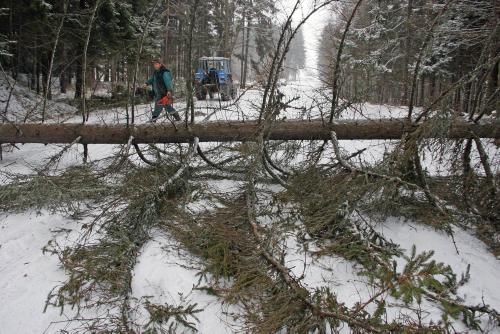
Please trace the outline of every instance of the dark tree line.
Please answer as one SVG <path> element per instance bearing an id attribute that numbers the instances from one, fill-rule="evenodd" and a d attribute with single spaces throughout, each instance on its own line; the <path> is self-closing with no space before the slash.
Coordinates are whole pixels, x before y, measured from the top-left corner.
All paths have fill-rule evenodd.
<path id="1" fill-rule="evenodd" d="M 1 59 L 5 69 L 9 71 L 14 79 L 18 79 L 20 75 L 26 75 L 29 87 L 39 93 L 45 91 L 52 53 L 55 53 L 52 67 L 53 75 L 59 79 L 60 92 L 65 93 L 70 82 L 74 81 L 76 98 L 81 97 L 82 77 L 82 66 L 85 41 L 91 24 L 87 55 L 87 75 L 88 87 L 92 87 L 94 81 L 100 79 L 115 82 L 123 81 L 126 71 L 127 60 L 134 56 L 134 44 L 141 27 L 139 18 L 146 13 L 148 6 L 147 1 L 76 1 L 63 0 L 59 1 L 11 1 L 3 10 L 9 14 L 9 20 L 3 20 L 0 25 L 2 33 L 9 38 L 9 55 Z M 91 23 L 92 12 L 96 8 L 96 15 Z M 57 28 L 62 20 L 62 28 L 58 34 Z"/>
<path id="2" fill-rule="evenodd" d="M 266 0 L 212 0 L 206 1 L 152 0 L 126 1 L 108 0 L 31 0 L 18 1 L 3 1 L 0 7 L 0 61 L 5 72 L 9 73 L 13 78 L 22 82 L 38 93 L 51 98 L 51 92 L 57 87 L 61 93 L 66 93 L 70 86 L 75 98 L 81 98 L 83 88 L 89 95 L 99 82 L 110 82 L 114 94 L 124 92 L 133 78 L 136 62 L 138 66 L 137 76 L 141 80 L 150 74 L 149 60 L 154 57 L 161 57 L 177 79 L 191 77 L 198 56 L 218 56 L 233 57 L 233 71 L 243 86 L 259 72 L 259 66 L 264 58 L 269 55 L 273 45 L 273 23 L 271 19 L 276 11 L 275 2 Z M 191 13 L 195 18 L 192 37 L 189 30 Z M 192 46 L 191 56 L 188 60 L 188 42 L 191 38 Z M 47 91 L 47 84 L 53 88 Z"/>

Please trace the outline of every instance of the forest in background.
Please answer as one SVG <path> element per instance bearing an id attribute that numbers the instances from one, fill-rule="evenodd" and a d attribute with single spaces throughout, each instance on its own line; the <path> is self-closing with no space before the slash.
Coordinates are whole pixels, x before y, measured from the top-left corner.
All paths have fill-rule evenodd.
<path id="1" fill-rule="evenodd" d="M 338 10 L 340 20 L 331 21 L 324 29 L 321 36 L 319 66 L 325 75 L 331 80 L 336 73 L 339 78 L 340 96 L 351 101 L 368 101 L 381 104 L 406 105 L 410 103 L 450 112 L 466 114 L 475 119 L 499 109 L 499 66 L 500 38 L 498 23 L 500 8 L 498 1 L 484 0 L 431 1 L 423 0 L 393 1 L 361 1 L 341 6 Z M 342 65 L 335 73 L 336 63 Z M 338 52 L 340 43 L 343 49 Z"/>
<path id="2" fill-rule="evenodd" d="M 31 210 L 61 214 L 78 222 L 74 242 L 70 245 L 50 240 L 42 251 L 57 257 L 67 278 L 48 293 L 45 307 L 78 310 L 68 322 L 77 323 L 75 332 L 160 333 L 196 330 L 197 304 L 183 301 L 175 305 L 132 294 L 138 261 L 147 245 L 160 234 L 168 236 L 197 263 L 198 288 L 236 308 L 234 317 L 240 332 L 340 332 L 346 328 L 358 333 L 496 331 L 500 323 L 499 307 L 484 301 L 494 295 L 471 301 L 465 289 L 473 277 L 480 277 L 485 269 L 457 272 L 444 262 L 436 261 L 432 250 L 421 251 L 423 245 L 398 244 L 386 237 L 379 227 L 395 216 L 405 227 L 413 223 L 428 226 L 448 236 L 458 255 L 462 246 L 454 240 L 458 231 L 466 230 L 483 240 L 492 254 L 500 254 L 498 143 L 499 4 L 488 0 L 417 0 L 291 1 L 285 16 L 274 1 L 81 1 L 21 1 L 2 4 L 0 52 L 6 99 L 1 122 L 18 131 L 14 111 L 7 107 L 18 82 L 41 101 L 23 121 L 39 124 L 52 117 L 45 105 L 51 94 L 50 86 L 71 89 L 84 122 L 101 120 L 91 112 L 93 97 L 85 98 L 100 79 L 111 82 L 113 95 L 121 95 L 126 106 L 103 120 L 129 129 L 129 106 L 133 116 L 137 84 L 149 74 L 151 55 L 160 56 L 174 72 L 186 117 L 183 123 L 147 125 L 142 128 L 182 127 L 188 133 L 214 115 L 234 121 L 251 120 L 257 124 L 251 140 L 203 143 L 193 134 L 188 143 L 136 144 L 132 131 L 122 144 L 98 148 L 83 142 L 80 135 L 67 145 L 43 148 L 49 154 L 24 175 L 8 168 L 1 171 L 0 210 L 9 214 Z M 192 73 L 198 57 L 210 53 L 231 57 L 242 88 L 236 100 L 226 103 L 196 101 L 192 95 Z M 317 79 L 321 84 L 311 88 L 300 81 L 293 87 L 281 87 L 286 70 L 305 66 L 303 25 L 321 10 L 328 10 L 334 18 L 321 33 Z M 350 304 L 334 281 L 307 285 L 306 259 L 344 260 L 369 292 Z M 398 120 L 409 125 L 398 140 L 365 142 L 364 147 L 338 139 L 335 124 L 362 118 L 373 123 L 393 116 L 393 109 Z M 321 140 L 270 140 L 271 132 L 293 116 L 306 124 L 312 120 L 329 131 L 329 138 Z M 472 130 L 461 138 L 449 138 L 456 121 L 473 125 L 490 124 L 491 132 L 483 138 Z M 7 156 L 27 148 L 9 143 L 0 143 Z M 77 157 L 64 165 L 70 151 Z M 62 130 L 70 124 L 58 123 Z"/>
<path id="3" fill-rule="evenodd" d="M 69 86 L 75 98 L 81 98 L 84 85 L 88 91 L 95 90 L 97 82 L 111 82 L 113 93 L 124 93 L 137 73 L 142 82 L 151 72 L 150 59 L 160 57 L 179 82 L 179 93 L 183 93 L 183 78 L 192 77 L 199 57 L 206 56 L 221 56 L 233 58 L 233 73 L 244 89 L 248 80 L 255 80 L 261 70 L 259 65 L 270 52 L 274 44 L 273 39 L 279 32 L 279 27 L 272 19 L 277 10 L 273 1 L 261 0 L 227 1 L 102 1 L 72 0 L 49 1 L 36 0 L 32 1 L 6 1 L 0 13 L 0 51 L 3 68 L 15 79 L 19 78 L 33 90 L 45 95 L 47 83 L 65 93 Z M 305 54 L 301 33 L 292 46 L 287 67 L 293 70 L 304 66 Z M 191 28 L 189 21 L 193 14 L 196 18 Z M 188 60 L 188 43 L 192 50 Z M 48 90 L 47 95 L 50 100 L 52 90 Z M 85 85 L 81 78 L 86 75 Z M 52 79 L 48 81 L 49 71 Z"/>

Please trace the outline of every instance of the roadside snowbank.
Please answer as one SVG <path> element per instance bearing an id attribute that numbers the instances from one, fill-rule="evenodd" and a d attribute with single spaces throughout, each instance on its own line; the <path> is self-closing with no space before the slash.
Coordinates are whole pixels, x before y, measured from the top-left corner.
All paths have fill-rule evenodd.
<path id="1" fill-rule="evenodd" d="M 38 95 L 33 91 L 17 83 L 10 77 L 6 78 L 3 74 L 0 78 L 0 112 L 2 116 L 0 121 L 7 119 L 12 122 L 23 122 L 27 120 L 34 122 L 41 120 L 41 115 L 43 107 L 43 95 Z M 56 122 L 61 122 L 68 118 L 68 115 L 76 114 L 77 108 L 69 105 L 67 103 L 48 100 L 46 104 L 46 118 Z"/>

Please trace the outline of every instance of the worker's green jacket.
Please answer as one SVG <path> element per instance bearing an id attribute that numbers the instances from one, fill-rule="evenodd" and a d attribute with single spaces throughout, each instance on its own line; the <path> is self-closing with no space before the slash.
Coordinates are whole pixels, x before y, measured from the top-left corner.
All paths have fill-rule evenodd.
<path id="1" fill-rule="evenodd" d="M 171 72 L 163 66 L 159 70 L 155 71 L 151 77 L 146 81 L 147 84 L 152 85 L 153 90 L 156 101 L 166 95 L 169 90 L 173 94 L 173 84 Z"/>

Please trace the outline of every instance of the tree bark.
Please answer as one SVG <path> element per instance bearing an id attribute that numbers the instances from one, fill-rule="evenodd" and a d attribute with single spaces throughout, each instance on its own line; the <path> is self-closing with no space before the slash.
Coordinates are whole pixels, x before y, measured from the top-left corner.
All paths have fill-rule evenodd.
<path id="1" fill-rule="evenodd" d="M 79 58 L 75 61 L 75 91 L 74 98 L 77 99 L 81 98 L 82 86 L 82 62 L 81 57 L 77 57 Z"/>
<path id="2" fill-rule="evenodd" d="M 90 19 L 88 24 L 86 37 L 83 51 L 82 60 L 82 69 L 81 67 L 82 72 L 81 77 L 82 75 L 81 95 L 82 101 L 81 100 L 82 116 L 82 122 L 85 123 L 89 118 L 89 112 L 86 105 L 86 85 L 87 77 L 86 79 L 87 73 L 87 60 L 88 56 L 87 54 L 90 41 L 90 37 L 95 17 L 96 17 L 97 11 L 100 5 L 100 0 L 96 0 L 94 7 L 92 11 Z"/>
<path id="3" fill-rule="evenodd" d="M 189 117 L 189 112 L 191 117 L 190 122 L 193 126 L 195 119 L 195 111 L 194 107 L 193 94 L 191 93 L 193 89 L 193 72 L 192 68 L 193 62 L 193 46 L 194 30 L 196 22 L 197 9 L 199 4 L 199 0 L 194 0 L 193 6 L 191 9 L 190 16 L 189 31 L 187 44 L 187 57 L 185 60 L 185 65 L 186 71 L 185 75 L 186 81 L 186 91 L 187 103 L 186 107 L 185 122 L 187 128 Z"/>
<path id="4" fill-rule="evenodd" d="M 500 113 L 500 99 L 498 96 L 499 81 L 500 73 L 499 69 L 500 67 L 500 62 L 497 61 L 490 72 L 488 82 L 487 98 L 488 104 L 486 107 L 487 108 L 486 113 L 490 115 L 493 110 L 497 110 L 497 118 Z M 500 46 L 498 50 L 500 53 Z"/>
<path id="5" fill-rule="evenodd" d="M 59 79 L 60 89 L 60 93 L 65 94 L 66 94 L 67 90 L 67 87 L 69 83 L 69 77 L 66 71 L 68 71 L 66 69 L 62 68 L 59 73 Z M 62 50 L 63 49 L 61 58 L 63 59 L 63 64 L 66 60 L 66 51 L 64 50 L 64 46 L 62 46 Z M 62 64 L 61 67 L 63 67 Z"/>
<path id="6" fill-rule="evenodd" d="M 340 90 L 339 84 L 340 68 L 341 59 L 348 31 L 349 31 L 352 22 L 363 0 L 359 0 L 354 7 L 351 14 L 346 23 L 341 40 L 338 47 L 333 74 L 332 92 L 331 111 L 330 109 L 329 123 L 332 123 L 335 116 L 337 107 Z"/>
<path id="7" fill-rule="evenodd" d="M 244 44 L 245 49 L 244 53 L 243 70 L 243 74 L 241 80 L 241 87 L 242 89 L 246 88 L 246 86 L 248 71 L 249 50 L 250 38 L 251 27 L 252 17 L 248 15 L 248 12 L 246 12 L 245 17 L 247 26 L 246 27 L 246 32 Z M 250 2 L 250 9 L 252 5 L 250 0 Z M 243 27 L 243 30 L 245 30 L 245 27 Z"/>
<path id="8" fill-rule="evenodd" d="M 246 15 L 246 11 L 245 9 L 243 13 L 242 24 L 242 32 L 241 49 L 240 68 L 240 88 L 243 89 L 245 88 L 243 83 L 244 71 L 245 50 L 245 25 Z"/>
<path id="9" fill-rule="evenodd" d="M 134 136 L 134 143 L 172 143 L 189 142 L 195 137 L 199 137 L 200 142 L 230 141 L 251 141 L 255 139 L 259 129 L 258 121 L 242 122 L 232 122 L 210 122 L 194 124 L 188 129 L 184 127 L 175 127 L 170 124 L 146 124 L 133 126 L 128 128 L 124 125 L 106 126 L 102 125 L 64 124 L 19 124 L 15 127 L 11 124 L 0 124 L 0 142 L 7 143 L 70 143 L 81 135 L 81 144 L 125 144 L 130 136 Z M 415 130 L 416 126 L 403 119 L 388 119 L 384 120 L 346 120 L 338 121 L 332 124 L 325 124 L 319 120 L 310 121 L 294 120 L 278 122 L 274 124 L 269 133 L 268 140 L 329 140 L 331 130 L 336 132 L 338 139 L 355 139 L 360 140 L 383 139 L 399 139 L 406 133 Z M 483 138 L 500 138 L 500 122 L 494 122 L 477 124 L 468 122 L 456 121 L 451 126 L 445 136 L 452 139 L 461 138 L 471 138 L 471 133 Z"/>
<path id="10" fill-rule="evenodd" d="M 447 11 L 448 7 L 453 0 L 447 0 L 440 11 L 434 19 L 431 25 L 428 30 L 424 40 L 420 47 L 416 61 L 414 70 L 413 77 L 410 88 L 410 93 L 408 103 L 408 120 L 411 120 L 414 107 L 414 101 L 417 88 L 417 81 L 420 70 L 420 66 L 426 49 L 433 37 L 434 29 L 437 25 L 441 16 Z"/>
<path id="11" fill-rule="evenodd" d="M 409 87 L 410 87 L 409 77 L 410 60 L 412 41 L 411 20 L 413 8 L 413 0 L 408 0 L 407 10 L 406 27 L 405 51 L 405 62 L 404 67 L 403 78 L 404 86 L 403 99 L 402 103 L 408 104 Z"/>
<path id="12" fill-rule="evenodd" d="M 133 72 L 133 77 L 132 88 L 130 92 L 130 86 L 128 90 L 129 94 L 129 103 L 131 107 L 131 123 L 134 124 L 135 118 L 135 100 L 136 92 L 137 80 L 139 69 L 139 63 L 142 55 L 145 36 L 148 31 L 149 26 L 160 0 L 157 0 L 154 4 L 149 14 L 139 41 L 138 43 L 137 58 L 136 56 Z M 167 45 L 169 17 L 167 17 L 167 31 L 165 39 L 165 51 L 167 47 Z M 166 59 L 166 56 L 163 58 Z M 128 116 L 127 121 L 128 123 Z"/>
<path id="13" fill-rule="evenodd" d="M 60 37 L 61 32 L 64 22 L 66 14 L 67 9 L 67 5 L 65 1 L 63 1 L 63 14 L 61 19 L 57 30 L 55 39 L 54 44 L 50 58 L 49 66 L 47 71 L 47 75 L 44 92 L 45 92 L 43 103 L 42 112 L 42 124 L 45 120 L 45 116 L 47 99 L 51 99 L 52 95 L 51 94 L 51 80 L 55 57 Z"/>

